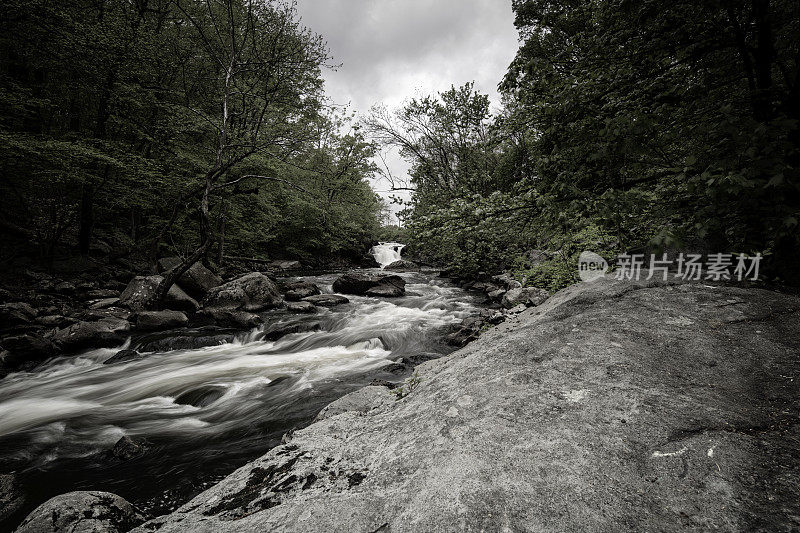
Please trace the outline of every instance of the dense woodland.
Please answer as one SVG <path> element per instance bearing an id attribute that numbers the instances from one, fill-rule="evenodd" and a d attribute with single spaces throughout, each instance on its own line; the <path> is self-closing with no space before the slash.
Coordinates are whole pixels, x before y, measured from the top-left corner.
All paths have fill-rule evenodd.
<path id="1" fill-rule="evenodd" d="M 794 282 L 799 264 L 800 158 L 800 5 L 790 0 L 671 1 L 649 0 L 569 1 L 513 0 L 521 48 L 500 85 L 504 106 L 493 114 L 488 97 L 467 84 L 430 97 L 410 99 L 400 110 L 376 109 L 360 123 L 338 112 L 325 98 L 320 71 L 331 62 L 323 38 L 303 27 L 293 6 L 275 2 L 175 0 L 69 0 L 62 2 L 9 0 L 0 7 L 3 22 L 0 109 L 4 261 L 19 253 L 35 254 L 43 263 L 70 253 L 90 254 L 94 248 L 109 247 L 151 262 L 164 253 L 219 264 L 225 255 L 302 258 L 356 255 L 379 236 L 380 202 L 366 181 L 378 171 L 374 156 L 381 145 L 397 147 L 412 164 L 409 180 L 390 176 L 396 188 L 415 191 L 403 214 L 412 254 L 465 275 L 510 269 L 536 284 L 555 289 L 574 280 L 576 254 L 589 248 L 611 257 L 622 251 L 687 250 L 765 255 L 765 271 L 772 280 Z M 547 250 L 548 261 L 532 260 L 531 250 Z"/>
<path id="2" fill-rule="evenodd" d="M 410 186 L 417 192 L 406 214 L 413 251 L 467 274 L 511 268 L 532 283 L 555 289 L 575 280 L 577 253 L 589 248 L 611 257 L 622 251 L 649 253 L 663 250 L 763 254 L 770 279 L 797 283 L 800 207 L 800 3 L 786 0 L 710 0 L 674 1 L 644 0 L 576 1 L 516 0 L 512 3 L 522 44 L 501 85 L 504 101 L 502 112 L 491 116 L 488 98 L 467 85 L 431 97 L 413 99 L 400 111 L 375 110 L 368 124 L 379 139 L 398 147 L 413 164 Z M 551 251 L 551 259 L 542 263 L 529 250 Z"/>
<path id="3" fill-rule="evenodd" d="M 323 39 L 302 26 L 294 6 L 277 2 L 174 0 L 69 0 L 63 1 L 11 0 L 0 5 L 4 31 L 0 37 L 0 138 L 3 262 L 15 261 L 19 255 L 34 256 L 42 265 L 67 256 L 105 250 L 153 263 L 159 255 L 177 255 L 219 264 L 224 256 L 311 259 L 362 253 L 375 237 L 380 202 L 365 180 L 376 170 L 372 159 L 375 149 L 348 117 L 326 100 L 321 75 L 330 58 Z"/>

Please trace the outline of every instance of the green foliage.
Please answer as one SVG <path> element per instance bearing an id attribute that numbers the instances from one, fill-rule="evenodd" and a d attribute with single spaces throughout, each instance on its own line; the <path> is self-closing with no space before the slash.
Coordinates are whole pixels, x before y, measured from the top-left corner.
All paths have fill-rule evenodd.
<path id="1" fill-rule="evenodd" d="M 800 47 L 800 4 L 788 1 L 679 2 L 610 0 L 559 3 L 542 0 L 519 0 L 512 3 L 522 44 L 501 86 L 505 109 L 490 117 L 484 96 L 474 93 L 471 85 L 412 101 L 393 116 L 377 112 L 370 124 L 381 140 L 399 147 L 412 164 L 413 201 L 406 213 L 413 249 L 466 275 L 505 268 L 530 249 L 544 249 L 562 258 L 534 267 L 526 274 L 531 282 L 557 289 L 573 279 L 571 243 L 588 227 L 614 238 L 616 251 L 640 251 L 687 247 L 715 252 L 762 253 L 769 257 L 764 271 L 775 278 L 796 282 L 800 261 Z"/>
<path id="2" fill-rule="evenodd" d="M 416 370 L 412 376 L 408 378 L 400 385 L 394 389 L 390 391 L 395 396 L 395 400 L 398 401 L 404 398 L 410 394 L 422 380 L 419 376 L 418 372 Z"/>
<path id="3" fill-rule="evenodd" d="M 143 253 L 188 254 L 204 237 L 213 237 L 229 255 L 314 257 L 350 253 L 375 237 L 379 204 L 366 181 L 375 170 L 371 160 L 375 148 L 346 118 L 326 111 L 320 71 L 328 56 L 321 38 L 301 26 L 293 6 L 277 1 L 144 0 L 135 2 L 11 0 L 0 5 L 4 28 L 0 39 L 0 159 L 5 173 L 0 188 L 5 199 L 0 222 L 36 243 L 45 258 L 77 245 L 83 253 L 97 235 L 122 247 L 131 246 Z M 203 184 L 208 183 L 208 223 L 197 223 Z"/>

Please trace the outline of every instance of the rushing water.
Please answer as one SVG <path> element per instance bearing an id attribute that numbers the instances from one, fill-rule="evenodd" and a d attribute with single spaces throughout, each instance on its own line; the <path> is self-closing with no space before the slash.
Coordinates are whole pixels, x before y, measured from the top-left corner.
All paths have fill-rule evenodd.
<path id="1" fill-rule="evenodd" d="M 31 372 L 10 374 L 0 382 L 0 472 L 16 471 L 30 500 L 27 509 L 58 493 L 84 489 L 114 491 L 156 514 L 165 512 L 219 478 L 278 443 L 283 432 L 308 424 L 321 407 L 338 397 L 377 378 L 397 381 L 406 377 L 394 362 L 400 358 L 426 353 L 440 355 L 451 351 L 441 341 L 448 326 L 477 311 L 470 296 L 431 274 L 401 274 L 407 279 L 407 296 L 395 300 L 350 296 L 351 303 L 311 315 L 290 315 L 280 310 L 265 314 L 266 326 L 239 334 L 233 342 L 200 349 L 153 353 L 138 361 L 108 365 L 101 364 L 120 348 L 89 351 L 78 356 L 57 358 Z M 126 461 L 110 457 L 108 450 L 123 436 L 147 440 L 149 449 L 143 456 Z M 318 325 L 317 331 L 287 335 L 275 342 L 264 340 L 264 333 L 294 322 Z M 328 293 L 336 274 L 297 279 L 313 281 Z M 138 339 L 125 343 L 136 347 Z M 193 401 L 175 401 L 191 396 Z"/>
<path id="2" fill-rule="evenodd" d="M 401 254 L 402 250 L 405 246 L 404 244 L 395 242 L 382 242 L 372 248 L 371 252 L 377 263 L 381 264 L 381 268 L 384 268 L 392 263 L 401 259 Z"/>

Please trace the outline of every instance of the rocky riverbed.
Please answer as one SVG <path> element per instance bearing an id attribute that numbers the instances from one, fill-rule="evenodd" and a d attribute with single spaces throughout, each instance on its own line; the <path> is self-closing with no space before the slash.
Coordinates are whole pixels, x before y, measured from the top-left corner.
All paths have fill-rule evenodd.
<path id="1" fill-rule="evenodd" d="M 800 361 L 800 299 L 768 291 L 700 284 L 654 285 L 604 281 L 572 287 L 492 330 L 462 350 L 418 367 L 418 375 L 400 395 L 372 386 L 335 402 L 310 427 L 293 433 L 285 443 L 242 468 L 173 513 L 147 522 L 134 531 L 184 532 L 259 531 L 634 531 L 794 531 L 800 523 L 800 433 L 797 421 Z"/>

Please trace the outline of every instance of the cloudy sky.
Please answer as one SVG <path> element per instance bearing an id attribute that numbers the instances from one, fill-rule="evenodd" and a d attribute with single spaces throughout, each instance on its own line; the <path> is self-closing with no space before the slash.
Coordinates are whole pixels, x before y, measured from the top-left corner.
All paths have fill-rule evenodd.
<path id="1" fill-rule="evenodd" d="M 365 115 L 373 105 L 382 104 L 394 110 L 413 95 L 437 93 L 473 80 L 478 90 L 491 96 L 494 106 L 500 105 L 496 87 L 514 56 L 518 46 L 510 0 L 298 0 L 298 7 L 304 24 L 326 39 L 335 64 L 342 64 L 338 70 L 325 72 L 327 92 L 336 104 L 350 104 L 350 109 Z M 388 157 L 394 174 L 403 174 L 407 168 L 395 154 Z M 382 191 L 388 188 L 387 183 L 375 183 L 376 190 Z"/>

